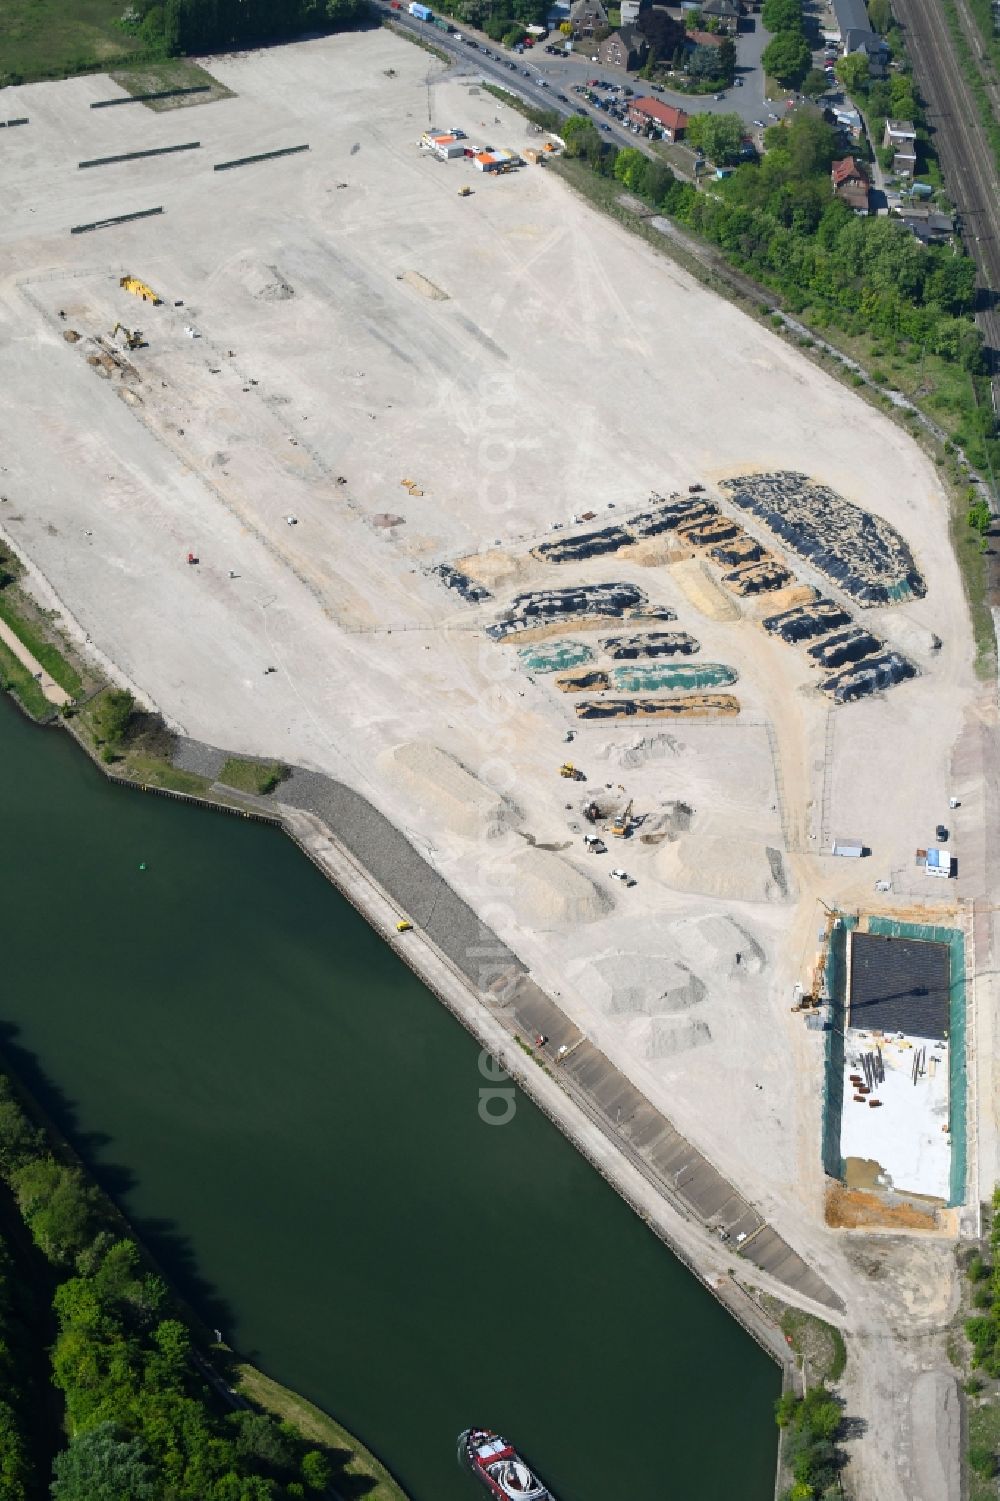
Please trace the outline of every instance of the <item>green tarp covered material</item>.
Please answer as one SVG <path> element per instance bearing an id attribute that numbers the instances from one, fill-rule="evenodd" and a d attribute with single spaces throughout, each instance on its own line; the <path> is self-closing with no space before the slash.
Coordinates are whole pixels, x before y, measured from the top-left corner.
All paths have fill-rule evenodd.
<path id="1" fill-rule="evenodd" d="M 568 641 L 555 641 L 522 648 L 518 654 L 521 665 L 529 672 L 551 672 L 569 669 L 593 661 L 593 653 L 590 647 L 583 643 Z"/>
<path id="2" fill-rule="evenodd" d="M 663 663 L 654 665 L 630 665 L 612 669 L 613 684 L 617 691 L 631 693 L 653 692 L 662 689 L 678 689 L 693 691 L 733 684 L 737 679 L 737 672 L 730 667 L 719 663 L 674 664 Z"/>

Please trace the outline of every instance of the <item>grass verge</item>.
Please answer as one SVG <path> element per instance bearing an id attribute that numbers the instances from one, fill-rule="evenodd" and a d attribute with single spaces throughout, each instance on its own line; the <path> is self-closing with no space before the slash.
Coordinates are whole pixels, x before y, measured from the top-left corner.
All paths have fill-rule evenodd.
<path id="1" fill-rule="evenodd" d="M 57 684 L 73 697 L 79 696 L 83 688 L 83 682 L 79 674 L 56 647 L 44 637 L 35 624 L 27 618 L 27 611 L 19 607 L 19 603 L 9 588 L 0 593 L 0 619 L 9 627 L 38 662 L 51 676 Z"/>
<path id="2" fill-rule="evenodd" d="M 29 671 L 25 668 L 4 643 L 0 642 L 0 690 L 9 691 L 33 719 L 41 721 L 50 718 L 55 712 L 54 706 L 46 699 L 40 686 Z"/>
<path id="3" fill-rule="evenodd" d="M 980 550 L 980 537 L 967 523 L 968 503 L 962 497 L 965 493 L 963 487 L 952 485 L 950 528 L 953 551 L 958 562 L 971 617 L 975 647 L 975 670 L 981 678 L 990 678 L 996 670 L 996 639 L 988 596 L 988 584 L 986 560 Z"/>
<path id="4" fill-rule="evenodd" d="M 968 1467 L 968 1501 L 997 1501 L 996 1457 L 1000 1450 L 1000 1404 L 994 1399 L 971 1400 L 968 1405 L 968 1449 L 970 1461 Z M 989 1470 L 984 1457 L 981 1469 L 973 1462 L 978 1455 L 993 1455 L 993 1467 Z"/>
<path id="5" fill-rule="evenodd" d="M 305 1438 L 325 1447 L 335 1462 L 333 1490 L 338 1497 L 364 1496 L 365 1501 L 407 1501 L 406 1494 L 380 1462 L 351 1434 L 331 1417 L 301 1396 L 286 1389 L 249 1364 L 236 1365 L 237 1389 L 244 1397 L 292 1426 Z"/>
<path id="6" fill-rule="evenodd" d="M 807 1362 L 811 1383 L 820 1380 L 835 1384 L 843 1374 L 847 1360 L 846 1345 L 839 1329 L 799 1309 L 788 1307 L 780 1319 L 780 1326 L 795 1354 Z"/>
<path id="7" fill-rule="evenodd" d="M 413 33 L 409 30 L 386 19 L 382 23 L 385 28 L 391 31 L 397 36 L 412 43 L 446 64 L 451 65 L 454 60 L 449 53 Z"/>
<path id="8" fill-rule="evenodd" d="M 265 795 L 273 791 L 288 775 L 288 768 L 279 762 L 260 762 L 231 756 L 225 761 L 217 780 L 238 790 L 258 795 Z"/>
<path id="9" fill-rule="evenodd" d="M 221 83 L 199 64 L 183 59 L 166 59 L 111 72 L 111 79 L 131 96 L 159 92 L 171 89 L 207 86 L 211 92 L 144 102 L 144 108 L 159 112 L 209 103 L 217 99 L 233 97 L 233 91 Z"/>

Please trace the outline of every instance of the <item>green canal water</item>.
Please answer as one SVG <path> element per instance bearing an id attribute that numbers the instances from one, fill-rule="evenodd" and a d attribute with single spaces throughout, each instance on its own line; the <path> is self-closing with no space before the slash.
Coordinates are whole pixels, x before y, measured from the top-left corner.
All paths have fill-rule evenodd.
<path id="1" fill-rule="evenodd" d="M 375 1449 L 417 1501 L 470 1501 L 481 1492 L 455 1462 L 455 1436 L 473 1420 L 508 1432 L 564 1501 L 769 1501 L 774 1483 L 776 1368 L 521 1094 L 511 1123 L 493 1128 L 480 1121 L 477 1046 L 284 837 L 269 828 L 111 787 L 63 735 L 34 729 L 0 699 L 0 844 L 3 1047 L 194 1304 L 243 1353 L 341 1419 Z"/>

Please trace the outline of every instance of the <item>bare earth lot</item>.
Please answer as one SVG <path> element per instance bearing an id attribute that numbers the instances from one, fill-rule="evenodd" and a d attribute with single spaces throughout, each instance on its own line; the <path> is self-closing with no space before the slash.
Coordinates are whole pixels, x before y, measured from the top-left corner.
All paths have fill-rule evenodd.
<path id="1" fill-rule="evenodd" d="M 808 982 L 825 903 L 871 903 L 875 877 L 894 880 L 888 912 L 935 899 L 940 920 L 984 888 L 981 703 L 959 575 L 948 544 L 947 502 L 931 464 L 897 428 L 740 313 L 586 207 L 542 168 L 487 180 L 464 162 L 435 163 L 416 144 L 427 124 L 463 127 L 478 144 L 525 146 L 525 123 L 415 49 L 383 33 L 308 43 L 209 64 L 234 97 L 180 113 L 87 107 L 117 90 L 101 77 L 7 91 L 8 111 L 32 120 L 0 143 L 0 526 L 38 565 L 77 628 L 174 724 L 208 743 L 324 769 L 355 786 L 390 816 L 530 965 L 538 981 L 846 1297 L 849 1330 L 880 1336 L 871 1362 L 860 1343 L 848 1402 L 872 1427 L 855 1461 L 866 1494 L 939 1501 L 957 1488 L 957 1416 L 937 1331 L 951 1304 L 949 1244 L 880 1242 L 877 1272 L 859 1268 L 855 1242 L 824 1228 L 819 1140 L 822 1039 L 788 1011 L 795 981 Z M 928 585 L 925 599 L 862 617 L 921 668 L 921 677 L 869 702 L 832 710 L 800 650 L 764 636 L 754 603 L 721 620 L 682 568 L 611 559 L 547 569 L 527 556 L 552 523 L 593 507 L 608 522 L 661 493 L 758 469 L 800 469 L 888 519 L 905 535 Z M 741 714 L 733 721 L 604 726 L 574 719 L 571 700 L 519 666 L 516 647 L 489 642 L 482 628 L 524 586 L 630 579 L 701 642 L 700 659 L 735 667 Z M 604 860 L 583 853 L 579 807 L 591 793 L 634 802 L 658 841 L 618 843 Z M 432 564 L 495 553 L 496 601 L 472 608 L 430 576 Z M 102 374 L 86 357 L 118 319 L 145 332 L 130 375 Z M 960 880 L 930 892 L 912 857 L 950 817 Z M 201 150 L 81 172 L 77 160 L 196 140 Z M 163 204 L 163 216 L 71 238 L 69 226 Z M 303 155 L 218 174 L 212 163 L 308 142 Z M 839 862 L 822 853 L 832 834 L 862 837 L 873 858 Z M 124 272 L 145 278 L 165 300 L 153 309 L 118 289 Z M 667 814 L 677 800 L 694 811 L 678 843 Z M 566 754 L 588 773 L 584 788 L 556 776 Z M 760 875 L 776 850 L 785 889 Z M 614 862 L 637 878 L 628 890 L 608 878 Z"/>

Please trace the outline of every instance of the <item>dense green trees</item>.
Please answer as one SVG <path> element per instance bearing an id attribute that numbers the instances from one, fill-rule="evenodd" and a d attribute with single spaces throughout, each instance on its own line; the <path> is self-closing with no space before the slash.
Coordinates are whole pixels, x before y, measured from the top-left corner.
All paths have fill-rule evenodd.
<path id="1" fill-rule="evenodd" d="M 54 1157 L 43 1135 L 29 1124 L 5 1080 L 0 1077 L 0 1174 L 11 1190 L 33 1240 L 53 1272 L 56 1332 L 48 1376 L 63 1396 L 69 1447 L 53 1463 L 52 1501 L 289 1501 L 326 1490 L 332 1476 L 328 1457 L 261 1412 L 228 1410 L 203 1374 L 202 1360 L 162 1278 L 149 1268 L 110 1207 L 76 1167 Z M 0 1247 L 0 1501 L 29 1501 L 30 1456 L 14 1401 L 17 1392 L 28 1389 L 9 1329 L 6 1264 Z"/>
<path id="2" fill-rule="evenodd" d="M 363 24 L 372 15 L 366 0 L 163 0 L 145 8 L 139 28 L 140 34 L 152 50 L 163 50 L 169 53 L 201 53 L 283 39 L 309 32 L 324 32 L 348 29 Z"/>
<path id="3" fill-rule="evenodd" d="M 761 23 L 766 30 L 772 33 L 784 31 L 801 31 L 803 16 L 801 0 L 764 0 L 761 15 Z"/>
<path id="4" fill-rule="evenodd" d="M 811 61 L 811 51 L 805 36 L 799 31 L 790 30 L 778 32 L 764 50 L 761 60 L 766 73 L 787 87 L 797 87 L 809 72 Z"/>
<path id="5" fill-rule="evenodd" d="M 786 1432 L 783 1457 L 794 1478 L 794 1484 L 786 1495 L 789 1501 L 806 1501 L 810 1498 L 841 1498 L 838 1476 L 841 1462 L 834 1441 L 841 1422 L 841 1408 L 822 1385 L 814 1386 L 801 1400 L 791 1393 L 784 1394 L 776 1404 L 776 1421 Z"/>
<path id="6" fill-rule="evenodd" d="M 715 114 L 699 113 L 691 116 L 688 123 L 687 138 L 690 144 L 703 150 L 708 158 L 717 165 L 730 163 L 738 159 L 745 133 L 745 126 L 740 116 L 734 113 Z"/>

